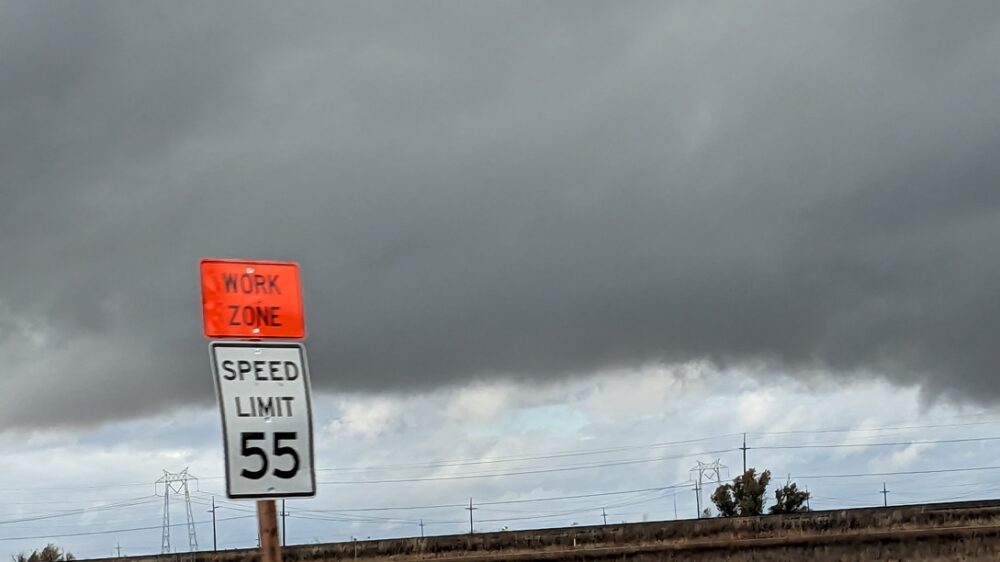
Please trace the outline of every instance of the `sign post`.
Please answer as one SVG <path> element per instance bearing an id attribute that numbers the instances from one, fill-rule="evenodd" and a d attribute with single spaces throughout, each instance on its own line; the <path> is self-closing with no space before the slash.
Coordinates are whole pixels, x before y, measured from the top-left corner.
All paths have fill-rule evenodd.
<path id="1" fill-rule="evenodd" d="M 278 538 L 277 520 L 275 500 L 259 500 L 257 503 L 258 525 L 258 530 L 260 538 L 261 562 L 282 562 L 281 550 Z"/>
<path id="2" fill-rule="evenodd" d="M 262 562 L 281 562 L 275 498 L 315 496 L 316 487 L 313 460 L 312 418 L 308 368 L 304 346 L 300 343 L 261 341 L 277 339 L 302 340 L 306 337 L 305 320 L 298 263 L 213 259 L 203 259 L 200 264 L 203 313 L 203 330 L 207 339 L 228 338 L 244 341 L 213 341 L 210 345 L 212 366 L 223 423 L 227 494 L 229 498 L 257 500 L 258 526 Z"/>

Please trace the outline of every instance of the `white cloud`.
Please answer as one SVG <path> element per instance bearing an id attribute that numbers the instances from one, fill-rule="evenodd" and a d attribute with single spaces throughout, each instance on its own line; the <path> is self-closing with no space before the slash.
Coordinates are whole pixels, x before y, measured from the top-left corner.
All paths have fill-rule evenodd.
<path id="1" fill-rule="evenodd" d="M 830 386 L 770 377 L 761 382 L 748 372 L 719 371 L 700 364 L 679 366 L 651 365 L 639 370 L 616 371 L 540 385 L 510 382 L 482 383 L 414 395 L 319 394 L 314 401 L 317 438 L 318 498 L 289 502 L 290 511 L 313 519 L 290 518 L 291 541 L 339 540 L 354 536 L 416 535 L 420 518 L 430 533 L 463 532 L 468 514 L 459 507 L 353 513 L 340 510 L 388 506 L 430 506 L 521 499 L 536 499 L 658 487 L 687 481 L 695 461 L 721 459 L 735 476 L 741 464 L 741 432 L 749 432 L 749 465 L 772 470 L 776 477 L 938 468 L 953 461 L 966 467 L 993 462 L 990 447 L 923 446 L 767 449 L 771 446 L 861 443 L 982 435 L 996 432 L 994 425 L 871 431 L 878 427 L 927 424 L 929 420 L 966 420 L 969 413 L 944 403 L 922 413 L 916 389 L 899 389 L 877 380 L 858 380 L 849 386 Z M 128 554 L 157 551 L 162 500 L 151 495 L 161 469 L 179 470 L 187 466 L 200 478 L 194 498 L 202 545 L 211 539 L 205 504 L 214 493 L 222 506 L 220 518 L 240 517 L 252 505 L 223 500 L 221 430 L 216 410 L 186 410 L 163 416 L 76 432 L 60 431 L 3 434 L 10 497 L 0 521 L 32 514 L 95 507 L 104 502 L 140 498 L 141 504 L 38 523 L 9 524 L 9 537 L 150 526 L 150 530 L 52 539 L 86 557 L 105 553 L 110 539 L 121 540 Z M 603 506 L 614 520 L 672 519 L 675 498 L 682 518 L 694 514 L 691 489 L 504 505 L 484 505 L 476 513 L 483 529 L 595 523 Z M 876 504 L 882 479 L 802 480 L 817 496 L 814 508 Z M 920 501 L 949 493 L 926 478 L 916 476 L 888 479 L 898 501 Z M 220 522 L 220 543 L 225 547 L 254 545 L 253 525 L 245 519 Z M 953 494 L 987 490 L 989 474 L 964 474 Z M 34 539 L 3 542 L 10 553 L 39 546 Z M 845 428 L 843 432 L 781 433 L 832 427 Z M 176 500 L 173 521 L 183 521 L 183 512 Z"/>
<path id="2" fill-rule="evenodd" d="M 372 399 L 344 404 L 341 416 L 330 424 L 329 429 L 334 435 L 359 436 L 365 438 L 372 438 L 378 436 L 389 429 L 393 422 L 398 418 L 401 407 L 401 401 L 389 398 L 376 398 Z"/>
<path id="3" fill-rule="evenodd" d="M 495 419 L 503 410 L 513 391 L 513 386 L 509 383 L 476 383 L 469 386 L 460 388 L 452 393 L 444 410 L 447 416 L 452 420 L 459 421 L 488 422 Z"/>

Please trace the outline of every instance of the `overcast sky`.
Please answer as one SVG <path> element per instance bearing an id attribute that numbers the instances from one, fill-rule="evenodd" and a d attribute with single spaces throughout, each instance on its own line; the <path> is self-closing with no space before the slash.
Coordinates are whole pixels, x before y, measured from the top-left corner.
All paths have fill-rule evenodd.
<path id="1" fill-rule="evenodd" d="M 290 260 L 302 263 L 313 380 L 332 432 L 349 412 L 411 411 L 410 431 L 444 439 L 412 459 L 428 461 L 490 455 L 474 431 L 438 436 L 436 408 L 482 388 L 507 388 L 513 397 L 555 388 L 621 388 L 620 373 L 642 373 L 667 386 L 690 364 L 718 373 L 698 399 L 678 406 L 676 434 L 695 437 L 747 430 L 748 419 L 717 420 L 718 396 L 748 396 L 720 381 L 773 391 L 779 413 L 802 401 L 853 400 L 872 391 L 902 400 L 911 419 L 943 407 L 946 416 L 991 410 L 999 398 L 1000 324 L 1000 158 L 1000 5 L 993 1 L 773 2 L 304 2 L 275 4 L 93 2 L 85 4 L 0 0 L 0 420 L 9 444 L 41 439 L 46 457 L 75 454 L 60 441 L 110 447 L 120 439 L 142 442 L 153 480 L 171 446 L 191 451 L 201 474 L 221 474 L 214 443 L 157 445 L 183 419 L 202 435 L 218 421 L 199 309 L 198 260 L 203 256 Z M 549 400 L 542 426 L 578 425 L 527 452 L 587 449 L 593 412 L 576 415 L 579 393 Z M 633 435 L 628 410 L 604 420 L 597 447 L 668 440 L 658 431 Z M 812 428 L 860 423 L 861 415 L 837 420 L 835 407 Z M 331 466 L 345 465 L 331 443 L 317 443 Z M 495 423 L 524 406 L 501 401 Z M 501 443 L 522 429 L 491 425 Z M 60 471 L 70 487 L 85 470 Z M 30 470 L 10 487 L 34 486 Z"/>

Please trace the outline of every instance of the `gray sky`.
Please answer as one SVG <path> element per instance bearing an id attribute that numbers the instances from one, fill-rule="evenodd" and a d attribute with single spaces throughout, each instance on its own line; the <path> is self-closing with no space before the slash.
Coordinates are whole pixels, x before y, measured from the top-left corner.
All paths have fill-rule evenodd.
<path id="1" fill-rule="evenodd" d="M 549 381 L 612 369 L 703 360 L 836 381 L 873 374 L 939 394 L 992 403 L 1000 394 L 992 379 L 998 365 L 1000 236 L 1000 108 L 1000 6 L 993 2 L 517 3 L 369 2 L 274 5 L 102 2 L 83 5 L 6 1 L 0 4 L 0 278 L 0 421 L 8 428 L 89 424 L 211 403 L 212 391 L 200 321 L 197 262 L 203 256 L 298 260 L 303 267 L 314 383 L 320 391 L 420 391 L 477 380 Z"/>

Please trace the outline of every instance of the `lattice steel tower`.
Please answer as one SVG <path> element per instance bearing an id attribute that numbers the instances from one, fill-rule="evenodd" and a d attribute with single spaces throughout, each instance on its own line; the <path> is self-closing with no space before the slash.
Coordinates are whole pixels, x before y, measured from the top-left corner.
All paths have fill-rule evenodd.
<path id="1" fill-rule="evenodd" d="M 721 472 L 729 467 L 721 464 L 721 459 L 718 459 L 711 463 L 705 463 L 697 460 L 697 465 L 689 470 L 692 472 L 698 472 L 698 476 L 695 485 L 696 498 L 698 513 L 698 517 L 702 518 L 702 496 L 703 484 L 707 482 L 721 484 Z"/>
<path id="2" fill-rule="evenodd" d="M 156 481 L 154 485 L 157 493 L 159 493 L 159 485 L 163 484 L 163 495 L 164 499 L 162 531 L 161 553 L 166 554 L 171 552 L 170 537 L 170 493 L 183 494 L 185 502 L 189 548 L 189 552 L 196 552 L 198 548 L 195 525 L 190 496 L 189 481 L 197 482 L 197 478 L 189 473 L 187 468 L 179 472 L 173 473 L 163 469 L 163 476 Z"/>

